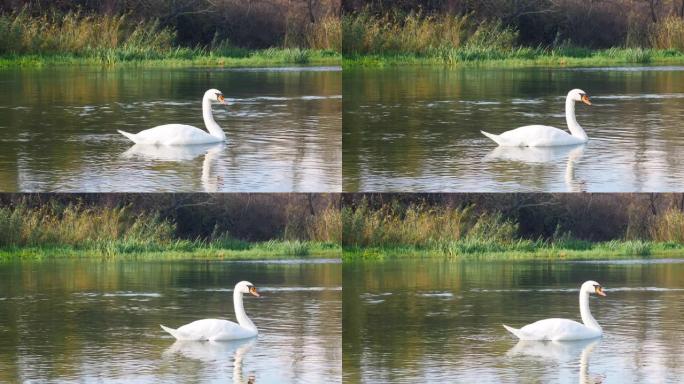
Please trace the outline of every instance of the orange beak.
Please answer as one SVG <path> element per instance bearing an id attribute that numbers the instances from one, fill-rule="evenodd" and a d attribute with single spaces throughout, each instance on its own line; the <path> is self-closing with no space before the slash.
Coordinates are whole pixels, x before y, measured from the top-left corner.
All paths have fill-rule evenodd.
<path id="1" fill-rule="evenodd" d="M 588 96 L 586 94 L 581 97 L 582 102 L 586 104 L 586 105 L 590 105 L 591 106 L 592 104 Z"/>
<path id="2" fill-rule="evenodd" d="M 597 287 L 595 291 L 597 295 L 604 296 L 605 298 L 606 294 L 603 290 L 603 288 L 599 286 L 600 287 Z"/>
<path id="3" fill-rule="evenodd" d="M 260 295 L 257 291 L 255 287 L 251 287 L 249 290 L 250 294 L 251 294 L 256 297 L 260 297 Z"/>

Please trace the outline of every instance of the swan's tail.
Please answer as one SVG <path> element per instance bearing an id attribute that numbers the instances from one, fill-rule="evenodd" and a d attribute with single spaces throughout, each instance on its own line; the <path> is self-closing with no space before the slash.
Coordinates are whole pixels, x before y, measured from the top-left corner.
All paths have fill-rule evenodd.
<path id="1" fill-rule="evenodd" d="M 168 333 L 178 340 L 182 339 L 176 329 L 174 329 L 167 327 L 163 325 L 160 325 L 161 328 Z"/>
<path id="2" fill-rule="evenodd" d="M 129 139 L 135 143 L 137 143 L 137 139 L 135 134 L 132 134 L 121 130 L 117 130 L 118 132 Z"/>
<path id="3" fill-rule="evenodd" d="M 523 336 L 519 329 L 516 329 L 508 326 L 504 324 L 502 324 L 504 328 L 514 335 L 520 339 L 523 339 Z"/>
<path id="4" fill-rule="evenodd" d="M 499 145 L 503 145 L 503 141 L 500 137 L 500 136 L 481 131 L 481 133 L 495 142 Z"/>

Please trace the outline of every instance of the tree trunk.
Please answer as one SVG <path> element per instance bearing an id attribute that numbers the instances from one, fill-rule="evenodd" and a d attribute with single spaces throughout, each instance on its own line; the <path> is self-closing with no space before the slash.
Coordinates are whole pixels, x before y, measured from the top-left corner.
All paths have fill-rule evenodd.
<path id="1" fill-rule="evenodd" d="M 657 23 L 657 18 L 656 7 L 659 0 L 651 0 L 649 1 L 650 7 L 650 11 L 653 23 Z"/>
<path id="2" fill-rule="evenodd" d="M 311 23 L 315 23 L 315 19 L 313 11 L 313 0 L 308 0 L 308 10 L 309 18 Z"/>

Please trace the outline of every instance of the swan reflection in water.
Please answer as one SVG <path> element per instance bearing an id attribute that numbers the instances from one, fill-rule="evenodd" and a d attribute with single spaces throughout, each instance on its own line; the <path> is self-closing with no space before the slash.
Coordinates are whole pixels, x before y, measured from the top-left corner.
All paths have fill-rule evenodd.
<path id="1" fill-rule="evenodd" d="M 233 384 L 251 384 L 256 382 L 255 373 L 250 373 L 245 376 L 243 372 L 243 360 L 256 343 L 258 338 L 254 337 L 249 339 L 236 340 L 232 341 L 186 341 L 176 340 L 164 353 L 165 358 L 177 355 L 183 358 L 199 361 L 205 364 L 216 366 L 218 370 L 223 367 L 229 366 L 231 361 L 233 367 L 232 374 Z"/>
<path id="2" fill-rule="evenodd" d="M 138 159 L 147 161 L 168 162 L 185 162 L 193 160 L 204 155 L 202 166 L 201 181 L 202 187 L 205 192 L 216 192 L 220 190 L 223 184 L 223 178 L 218 175 L 217 166 L 217 162 L 222 152 L 226 147 L 224 143 L 218 143 L 216 144 L 173 146 L 135 144 L 127 150 L 123 152 L 121 156 L 128 159 Z"/>
<path id="3" fill-rule="evenodd" d="M 575 145 L 573 146 L 543 147 L 506 147 L 498 146 L 485 156 L 483 160 L 488 161 L 496 160 L 522 163 L 528 165 L 537 165 L 557 163 L 566 159 L 566 165 L 564 175 L 564 181 L 566 186 L 567 192 L 581 192 L 586 190 L 586 183 L 575 176 L 575 165 L 583 156 L 586 145 Z"/>
<path id="4" fill-rule="evenodd" d="M 570 363 L 575 362 L 579 357 L 579 384 L 597 384 L 603 382 L 604 377 L 596 374 L 593 378 L 589 373 L 589 359 L 596 346 L 601 342 L 600 338 L 574 341 L 537 341 L 521 340 L 505 354 L 510 357 L 530 357 L 544 362 L 557 363 Z"/>

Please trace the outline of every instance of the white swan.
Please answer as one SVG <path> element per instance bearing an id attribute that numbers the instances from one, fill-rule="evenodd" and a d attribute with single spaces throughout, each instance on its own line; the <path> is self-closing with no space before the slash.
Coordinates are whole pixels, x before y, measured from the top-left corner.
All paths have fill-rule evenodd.
<path id="1" fill-rule="evenodd" d="M 481 131 L 481 133 L 497 143 L 499 146 L 536 147 L 561 146 L 581 144 L 588 142 L 588 137 L 583 129 L 577 122 L 575 115 L 575 102 L 582 102 L 591 106 L 591 101 L 586 93 L 579 89 L 573 89 L 567 94 L 565 106 L 566 120 L 568 128 L 571 134 L 559 129 L 550 126 L 536 125 L 524 126 L 496 135 Z"/>
<path id="2" fill-rule="evenodd" d="M 258 332 L 257 328 L 247 316 L 244 310 L 242 294 L 251 294 L 259 298 L 259 295 L 254 285 L 247 281 L 242 281 L 236 284 L 233 295 L 234 308 L 238 324 L 230 321 L 217 319 L 206 319 L 198 320 L 175 329 L 169 328 L 160 324 L 161 328 L 173 336 L 178 340 L 193 341 L 221 341 L 242 339 L 256 336 Z"/>
<path id="3" fill-rule="evenodd" d="M 579 340 L 595 338 L 602 336 L 602 329 L 591 314 L 589 307 L 589 295 L 592 293 L 602 296 L 606 296 L 601 285 L 594 281 L 588 281 L 582 284 L 579 297 L 580 305 L 580 312 L 583 324 L 567 319 L 554 318 L 541 320 L 518 329 L 503 325 L 506 329 L 517 337 L 522 340 L 549 340 L 556 341 Z"/>
<path id="4" fill-rule="evenodd" d="M 117 131 L 137 144 L 158 145 L 187 145 L 216 143 L 225 141 L 225 134 L 219 125 L 213 120 L 211 105 L 215 103 L 226 105 L 226 101 L 222 92 L 216 89 L 211 89 L 205 92 L 202 102 L 203 119 L 208 132 L 192 126 L 180 124 L 168 124 L 159 126 L 142 131 L 136 134 L 132 134 L 124 131 L 119 130 Z"/>

